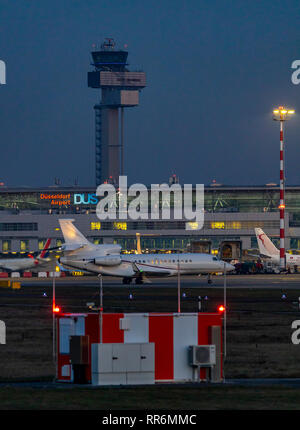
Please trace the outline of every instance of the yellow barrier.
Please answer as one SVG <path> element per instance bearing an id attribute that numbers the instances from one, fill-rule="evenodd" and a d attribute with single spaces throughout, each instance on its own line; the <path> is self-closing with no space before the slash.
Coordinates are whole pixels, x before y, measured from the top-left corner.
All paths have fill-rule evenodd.
<path id="1" fill-rule="evenodd" d="M 10 288 L 11 284 L 11 281 L 9 280 L 0 280 L 0 289 L 1 287 L 4 288 Z"/>
<path id="2" fill-rule="evenodd" d="M 12 289 L 20 289 L 21 287 L 21 283 L 16 281 L 13 281 L 12 284 Z"/>

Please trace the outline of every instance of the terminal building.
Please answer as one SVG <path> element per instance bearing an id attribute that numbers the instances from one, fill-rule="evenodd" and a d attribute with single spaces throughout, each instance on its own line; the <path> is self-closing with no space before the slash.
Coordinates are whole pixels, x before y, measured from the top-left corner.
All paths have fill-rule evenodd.
<path id="1" fill-rule="evenodd" d="M 82 233 L 94 244 L 108 243 L 119 243 L 125 251 L 133 252 L 137 246 L 137 233 L 140 233 L 140 244 L 143 252 L 150 252 L 155 250 L 170 251 L 186 251 L 201 252 L 203 243 L 210 243 L 209 252 L 217 252 L 222 241 L 240 241 L 243 251 L 257 249 L 257 243 L 254 231 L 254 227 L 260 227 L 269 235 L 278 247 L 279 241 L 279 187 L 275 184 L 260 186 L 222 186 L 215 183 L 204 187 L 204 225 L 200 231 L 195 223 L 187 220 L 110 220 L 100 221 L 95 212 L 99 199 L 94 188 L 52 186 L 43 188 L 12 188 L 0 187 L 0 252 L 5 253 L 35 252 L 42 249 L 48 237 L 52 239 L 52 246 L 59 246 L 64 242 L 58 219 L 63 218 L 71 218 Z M 286 249 L 295 253 L 300 252 L 300 186 L 287 186 L 285 195 L 286 203 Z"/>

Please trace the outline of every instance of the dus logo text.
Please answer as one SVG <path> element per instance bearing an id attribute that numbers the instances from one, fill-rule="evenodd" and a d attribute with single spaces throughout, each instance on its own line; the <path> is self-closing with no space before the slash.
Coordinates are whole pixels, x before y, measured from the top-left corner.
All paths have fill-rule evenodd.
<path id="1" fill-rule="evenodd" d="M 98 202 L 98 199 L 96 195 L 94 194 L 74 194 L 74 203 L 75 205 L 84 204 L 95 204 L 95 206 Z"/>

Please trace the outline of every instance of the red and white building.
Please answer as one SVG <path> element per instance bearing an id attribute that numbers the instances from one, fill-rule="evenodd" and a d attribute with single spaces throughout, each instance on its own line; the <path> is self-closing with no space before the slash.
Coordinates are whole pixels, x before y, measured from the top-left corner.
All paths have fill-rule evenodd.
<path id="1" fill-rule="evenodd" d="M 116 344 L 149 343 L 154 343 L 155 351 L 154 363 L 155 373 L 155 382 L 185 382 L 194 380 L 194 371 L 188 362 L 188 348 L 193 345 L 216 345 L 216 355 L 219 368 L 220 379 L 223 379 L 222 336 L 223 313 L 104 313 L 102 320 L 102 342 Z M 70 336 L 88 336 L 89 360 L 85 370 L 87 383 L 92 381 L 91 345 L 100 343 L 100 319 L 98 313 L 76 314 L 57 314 L 57 381 L 73 382 L 74 378 L 70 354 Z M 199 379 L 206 379 L 206 368 L 201 368 Z M 217 328 L 217 338 L 212 339 L 212 328 Z"/>

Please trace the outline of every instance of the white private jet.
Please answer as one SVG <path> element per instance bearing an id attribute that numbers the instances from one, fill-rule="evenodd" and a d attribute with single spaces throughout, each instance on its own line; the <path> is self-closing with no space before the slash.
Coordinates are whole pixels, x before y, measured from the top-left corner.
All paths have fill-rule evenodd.
<path id="1" fill-rule="evenodd" d="M 255 228 L 255 232 L 259 248 L 260 255 L 270 260 L 274 265 L 279 266 L 280 262 L 280 252 L 275 246 L 268 236 L 264 233 L 262 229 L 258 228 Z M 300 255 L 293 255 L 286 252 L 286 266 L 290 271 L 294 271 L 295 266 L 300 266 Z"/>
<path id="2" fill-rule="evenodd" d="M 19 271 L 21 272 L 25 270 L 35 269 L 39 265 L 46 264 L 49 260 L 46 256 L 48 250 L 52 239 L 48 239 L 43 249 L 40 254 L 36 257 L 29 253 L 27 257 L 15 258 L 0 258 L 0 269 L 4 271 L 10 272 Z"/>
<path id="3" fill-rule="evenodd" d="M 59 263 L 63 265 L 66 269 L 78 269 L 89 272 L 99 274 L 119 277 L 123 277 L 123 284 L 129 284 L 134 277 L 137 284 L 142 283 L 146 276 L 174 276 L 178 274 L 178 268 L 181 275 L 190 274 L 196 275 L 201 274 L 208 274 L 209 278 L 208 282 L 211 283 L 211 277 L 212 273 L 233 271 L 235 269 L 232 265 L 220 260 L 216 257 L 209 254 L 192 253 L 164 254 L 132 254 L 126 255 L 120 253 L 121 249 L 120 245 L 95 245 L 88 241 L 74 225 L 72 219 L 60 219 L 59 221 L 65 242 L 62 246 L 65 255 L 59 259 Z"/>

